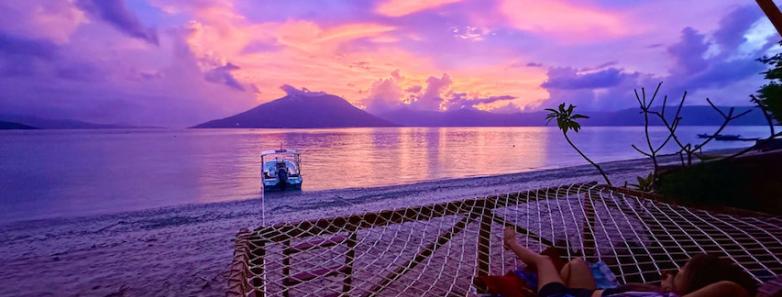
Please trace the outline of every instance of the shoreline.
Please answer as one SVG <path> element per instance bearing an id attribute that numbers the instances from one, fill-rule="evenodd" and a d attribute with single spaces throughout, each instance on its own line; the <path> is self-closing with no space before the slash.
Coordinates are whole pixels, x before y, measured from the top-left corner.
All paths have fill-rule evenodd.
<path id="1" fill-rule="evenodd" d="M 420 189 L 426 187 L 441 188 L 440 184 L 447 184 L 452 186 L 465 183 L 473 183 L 485 179 L 501 179 L 490 184 L 517 183 L 527 179 L 527 175 L 541 176 L 547 178 L 554 176 L 562 177 L 560 171 L 575 169 L 579 176 L 590 173 L 585 171 L 595 170 L 590 164 L 585 165 L 563 166 L 546 166 L 518 172 L 458 177 L 449 177 L 406 183 L 366 187 L 352 187 L 332 189 L 281 193 L 277 192 L 265 193 L 268 198 L 286 197 L 291 198 L 305 197 L 310 198 L 321 198 L 344 193 L 363 195 L 370 193 L 395 193 L 400 188 L 411 188 Z M 174 212 L 190 209 L 207 208 L 247 203 L 253 201 L 259 202 L 262 198 L 255 198 L 199 203 L 191 203 L 132 210 L 81 214 L 6 221 L 0 221 L 0 230 L 17 225 L 33 225 L 37 224 L 68 223 L 84 220 L 94 220 L 109 219 L 121 216 L 128 217 L 149 215 L 157 213 Z M 611 175 L 628 171 L 621 168 L 628 165 L 647 162 L 648 158 L 629 159 L 609 161 L 600 163 Z M 595 181 L 602 183 L 602 178 L 594 171 Z M 714 150 L 712 153 L 733 151 L 735 149 Z M 625 176 L 618 176 L 624 181 Z M 390 197 L 389 200 L 397 197 Z"/>
<path id="2" fill-rule="evenodd" d="M 508 174 L 427 181 L 410 184 L 367 188 L 354 188 L 293 193 L 273 193 L 265 195 L 263 204 L 257 199 L 187 205 L 100 215 L 10 222 L 0 225 L 0 262 L 5 263 L 6 271 L 0 277 L 0 295 L 28 296 L 65 295 L 111 296 L 223 295 L 227 286 L 226 278 L 233 251 L 233 238 L 240 228 L 254 228 L 263 224 L 349 214 L 360 212 L 419 205 L 570 183 L 602 181 L 597 171 L 588 165 L 540 170 Z M 601 163 L 617 186 L 649 171 L 651 167 L 649 159 L 633 159 Z"/>

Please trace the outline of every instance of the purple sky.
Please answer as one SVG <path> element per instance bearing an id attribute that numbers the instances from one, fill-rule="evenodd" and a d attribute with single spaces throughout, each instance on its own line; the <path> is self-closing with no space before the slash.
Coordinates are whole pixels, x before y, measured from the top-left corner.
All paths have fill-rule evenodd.
<path id="1" fill-rule="evenodd" d="M 660 81 L 665 81 L 663 92 L 678 97 L 684 89 L 691 91 L 690 104 L 704 104 L 706 96 L 723 105 L 748 105 L 748 95 L 760 85 L 763 66 L 754 59 L 779 49 L 774 45 L 779 38 L 754 1 L 616 0 L 391 0 L 369 1 L 327 0 L 300 1 L 258 0 L 30 0 L 0 2 L 0 114 L 28 114 L 56 118 L 72 118 L 105 123 L 121 123 L 180 127 L 232 114 L 285 95 L 284 85 L 332 93 L 375 113 L 406 107 L 425 110 L 472 108 L 505 112 L 540 109 L 565 101 L 576 104 L 582 110 L 611 110 L 635 106 L 632 88 L 652 88 Z"/>

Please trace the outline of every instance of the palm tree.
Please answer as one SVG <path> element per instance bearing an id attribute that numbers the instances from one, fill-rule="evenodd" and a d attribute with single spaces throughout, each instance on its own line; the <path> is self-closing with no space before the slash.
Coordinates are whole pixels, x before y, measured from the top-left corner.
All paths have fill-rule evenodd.
<path id="1" fill-rule="evenodd" d="M 568 131 L 572 130 L 577 133 L 581 129 L 581 125 L 576 121 L 579 119 L 585 119 L 590 118 L 587 116 L 573 113 L 575 106 L 571 104 L 566 108 L 564 103 L 559 105 L 558 110 L 552 109 L 544 109 L 549 112 L 546 117 L 548 124 L 551 120 L 556 119 L 558 127 L 562 132 L 567 142 L 588 162 L 596 168 L 605 180 L 608 185 L 613 186 L 603 169 L 584 154 L 571 140 L 568 135 Z"/>

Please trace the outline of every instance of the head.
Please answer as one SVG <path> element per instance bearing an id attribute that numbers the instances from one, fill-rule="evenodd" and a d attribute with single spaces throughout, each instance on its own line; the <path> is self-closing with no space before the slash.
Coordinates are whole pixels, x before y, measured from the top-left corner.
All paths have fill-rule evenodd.
<path id="1" fill-rule="evenodd" d="M 683 266 L 679 270 L 673 280 L 673 287 L 678 294 L 687 294 L 714 283 L 721 281 L 731 281 L 743 287 L 753 296 L 757 285 L 753 278 L 742 269 L 728 260 L 719 258 L 718 256 L 707 254 L 701 254 L 693 257 Z"/>

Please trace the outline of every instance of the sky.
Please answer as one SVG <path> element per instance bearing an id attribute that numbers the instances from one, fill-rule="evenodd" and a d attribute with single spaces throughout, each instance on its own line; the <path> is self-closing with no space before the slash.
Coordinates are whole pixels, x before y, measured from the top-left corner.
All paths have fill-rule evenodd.
<path id="1" fill-rule="evenodd" d="M 300 90 L 321 91 L 341 96 L 358 107 L 377 114 L 402 108 L 443 111 L 468 108 L 504 113 L 537 110 L 566 102 L 575 104 L 581 110 L 614 110 L 636 106 L 632 90 L 643 87 L 650 89 L 663 80 L 662 93 L 678 98 L 687 89 L 689 104 L 704 104 L 707 97 L 721 105 L 748 105 L 748 97 L 762 82 L 763 65 L 755 59 L 777 51 L 778 36 L 754 1 L 738 0 L 703 1 L 699 0 L 311 0 L 289 1 L 269 0 L 30 0 L 0 1 L 0 114 L 22 114 L 53 118 L 69 118 L 104 123 L 183 127 L 236 113 Z"/>

